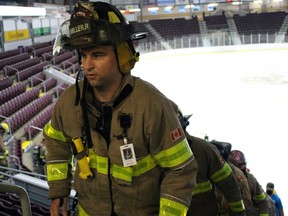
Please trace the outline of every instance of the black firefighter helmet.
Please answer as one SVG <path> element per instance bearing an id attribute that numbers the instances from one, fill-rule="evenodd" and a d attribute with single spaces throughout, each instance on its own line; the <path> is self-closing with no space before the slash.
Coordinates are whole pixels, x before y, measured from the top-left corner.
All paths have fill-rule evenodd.
<path id="1" fill-rule="evenodd" d="M 81 49 L 103 45 L 110 45 L 115 48 L 118 59 L 119 68 L 122 73 L 128 73 L 134 66 L 139 57 L 139 53 L 135 51 L 132 41 L 147 37 L 145 33 L 135 33 L 134 27 L 130 24 L 118 9 L 113 5 L 103 2 L 77 2 L 69 20 L 65 21 L 59 28 L 53 49 L 53 55 L 58 54 L 62 48 L 69 50 Z"/>

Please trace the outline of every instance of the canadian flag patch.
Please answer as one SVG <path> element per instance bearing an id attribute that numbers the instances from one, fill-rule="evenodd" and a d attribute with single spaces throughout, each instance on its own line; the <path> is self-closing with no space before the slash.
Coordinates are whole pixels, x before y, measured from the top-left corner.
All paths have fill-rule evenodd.
<path id="1" fill-rule="evenodd" d="M 172 142 L 174 142 L 180 138 L 183 137 L 183 133 L 181 129 L 180 128 L 179 126 L 178 128 L 177 128 L 170 133 L 171 138 Z"/>

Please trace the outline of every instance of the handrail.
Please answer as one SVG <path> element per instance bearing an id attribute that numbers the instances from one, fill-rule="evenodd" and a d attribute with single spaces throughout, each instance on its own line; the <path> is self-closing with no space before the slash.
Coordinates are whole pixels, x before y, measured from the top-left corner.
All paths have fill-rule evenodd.
<path id="1" fill-rule="evenodd" d="M 27 192 L 24 188 L 19 186 L 6 183 L 0 182 L 0 192 L 16 193 L 19 196 L 21 204 L 22 210 L 22 215 L 25 216 L 32 216 L 32 214 L 30 202 L 29 196 Z"/>

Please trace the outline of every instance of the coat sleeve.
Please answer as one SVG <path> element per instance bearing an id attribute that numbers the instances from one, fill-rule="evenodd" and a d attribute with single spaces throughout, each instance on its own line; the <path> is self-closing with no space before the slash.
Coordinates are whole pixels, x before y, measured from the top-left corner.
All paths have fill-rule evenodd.
<path id="1" fill-rule="evenodd" d="M 47 156 L 46 160 L 47 168 L 47 175 L 49 188 L 48 197 L 50 199 L 67 196 L 70 194 L 72 177 L 70 164 L 71 160 L 71 156 L 69 144 L 70 140 L 63 132 L 63 126 L 61 116 L 60 114 L 61 112 L 58 101 L 56 105 L 50 122 L 45 126 L 43 131 L 45 139 L 45 143 L 47 151 Z"/>
<path id="2" fill-rule="evenodd" d="M 266 195 L 261 186 L 255 177 L 250 173 L 248 173 L 248 175 L 249 181 L 253 188 L 251 192 L 252 199 L 255 207 L 257 208 L 259 216 L 267 216 L 269 215 L 268 202 L 266 198 Z"/>
<path id="3" fill-rule="evenodd" d="M 150 143 L 150 152 L 164 171 L 163 179 L 161 184 L 160 205 L 160 211 L 159 215 L 185 215 L 191 202 L 192 195 L 196 182 L 197 164 L 194 158 L 194 156 L 189 146 L 177 116 L 177 112 L 168 101 L 163 100 L 153 106 L 153 116 L 150 116 L 148 124 L 148 131 Z"/>
<path id="4" fill-rule="evenodd" d="M 208 144 L 207 143 L 207 148 L 206 148 L 210 164 L 209 165 L 209 175 L 211 180 L 217 187 L 222 193 L 228 202 L 231 212 L 238 213 L 244 212 L 245 210 L 244 204 L 241 195 L 241 193 L 238 186 L 237 181 L 230 167 L 220 154 L 214 145 Z"/>

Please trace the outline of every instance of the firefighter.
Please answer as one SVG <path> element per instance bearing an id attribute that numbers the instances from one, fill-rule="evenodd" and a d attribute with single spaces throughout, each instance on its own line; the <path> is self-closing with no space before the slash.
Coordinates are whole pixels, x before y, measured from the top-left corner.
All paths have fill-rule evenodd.
<path id="1" fill-rule="evenodd" d="M 215 140 L 212 140 L 210 143 L 216 146 L 216 147 L 221 155 L 228 164 L 232 170 L 233 173 L 236 178 L 241 194 L 243 202 L 244 202 L 245 209 L 249 209 L 253 204 L 252 202 L 251 195 L 247 178 L 246 177 L 241 170 L 228 160 L 230 152 L 231 152 L 232 145 L 231 144 L 227 142 L 223 142 Z M 220 191 L 218 189 L 218 195 L 220 203 L 220 215 L 222 216 L 226 216 L 230 214 L 229 211 L 229 204 L 228 202 Z"/>
<path id="2" fill-rule="evenodd" d="M 230 161 L 243 172 L 246 177 L 248 181 L 251 197 L 253 204 L 251 207 L 246 210 L 246 215 L 249 216 L 267 216 L 269 215 L 268 202 L 266 198 L 266 195 L 261 186 L 255 177 L 251 173 L 246 170 L 248 170 L 246 166 L 246 160 L 245 156 L 242 151 L 237 150 L 233 150 L 232 152 L 231 150 L 228 160 Z"/>
<path id="3" fill-rule="evenodd" d="M 77 49 L 80 54 L 81 67 L 85 75 L 84 79 L 67 88 L 58 99 L 51 120 L 44 128 L 45 143 L 47 150 L 47 173 L 49 189 L 48 198 L 52 200 L 50 210 L 52 215 L 57 215 L 61 206 L 63 212 L 67 215 L 67 197 L 70 193 L 72 180 L 70 161 L 72 157 L 72 151 L 77 161 L 77 167 L 75 172 L 73 186 L 78 196 L 78 215 L 104 216 L 125 215 L 154 216 L 158 215 L 185 216 L 191 201 L 191 195 L 194 188 L 197 170 L 197 164 L 178 119 L 177 112 L 170 102 L 162 93 L 149 83 L 131 75 L 130 71 L 140 56 L 135 52 L 132 40 L 139 38 L 139 34 L 135 34 L 132 26 L 125 19 L 118 9 L 110 4 L 102 2 L 77 2 L 70 19 L 62 24 L 55 42 L 54 53 L 59 51 L 61 47 L 71 51 Z M 125 158 L 125 152 L 129 152 L 129 157 Z"/>
<path id="4" fill-rule="evenodd" d="M 218 202 L 216 188 L 217 187 L 222 193 L 228 201 L 230 211 L 230 215 L 245 215 L 245 209 L 237 183 L 232 171 L 230 167 L 223 158 L 220 154 L 216 147 L 208 142 L 206 140 L 189 135 L 185 128 L 190 124 L 188 120 L 190 116 L 183 116 L 179 110 L 179 118 L 183 128 L 186 134 L 187 139 L 194 155 L 198 165 L 198 169 L 196 181 L 196 188 L 192 195 L 192 201 L 187 215 L 192 216 L 217 216 L 219 211 L 218 206 Z"/>
<path id="5" fill-rule="evenodd" d="M 9 151 L 7 150 L 5 146 L 5 142 L 4 137 L 5 133 L 9 133 L 9 127 L 7 123 L 1 123 L 0 126 L 0 166 L 7 167 L 8 167 L 8 161 L 7 156 L 9 155 Z M 4 179 L 7 177 L 4 174 L 0 173 L 0 179 Z M 6 169 L 0 169 L 1 172 L 7 173 L 9 171 Z"/>
<path id="6" fill-rule="evenodd" d="M 45 174 L 45 170 L 44 169 L 46 162 L 46 147 L 44 142 L 43 141 L 39 144 L 36 144 L 33 148 L 33 156 L 32 154 L 34 167 L 35 172 L 41 174 Z"/>

